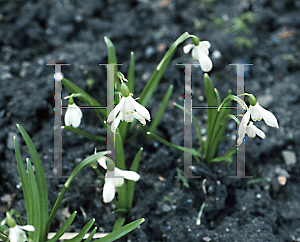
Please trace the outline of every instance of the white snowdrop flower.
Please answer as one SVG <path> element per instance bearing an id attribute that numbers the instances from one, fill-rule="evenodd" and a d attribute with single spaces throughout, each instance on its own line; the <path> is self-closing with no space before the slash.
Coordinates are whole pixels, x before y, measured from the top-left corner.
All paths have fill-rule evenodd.
<path id="1" fill-rule="evenodd" d="M 250 101 L 250 106 L 247 111 L 243 117 L 244 120 L 245 118 L 244 127 L 246 127 L 250 118 L 251 115 L 252 120 L 257 121 L 261 121 L 259 120 L 264 119 L 265 123 L 270 126 L 278 129 L 279 127 L 276 117 L 269 111 L 260 106 L 258 102 L 254 103 L 256 104 L 252 106 Z"/>
<path id="2" fill-rule="evenodd" d="M 35 231 L 34 226 L 30 225 L 21 226 L 17 225 L 13 226 L 15 227 L 10 227 L 9 230 L 9 236 L 8 234 L 9 240 L 11 242 L 22 242 L 27 241 L 27 238 L 26 234 L 24 230 L 29 231 Z"/>
<path id="3" fill-rule="evenodd" d="M 183 47 L 183 50 L 185 54 L 189 53 L 192 48 L 192 56 L 195 60 L 199 61 L 201 69 L 205 72 L 209 72 L 212 69 L 213 65 L 211 60 L 208 55 L 209 55 L 209 49 L 211 45 L 209 41 L 202 41 L 197 45 L 193 44 L 189 44 Z"/>
<path id="4" fill-rule="evenodd" d="M 103 189 L 103 200 L 106 204 L 110 202 L 114 199 L 116 190 L 114 188 L 118 187 L 122 186 L 124 182 L 124 178 L 130 180 L 134 181 L 138 181 L 140 179 L 140 175 L 136 172 L 132 171 L 125 171 L 115 167 L 114 162 L 108 158 L 104 157 L 102 157 L 96 161 L 105 169 L 107 169 L 107 172 L 105 176 L 105 183 Z M 106 165 L 106 160 L 107 158 L 108 165 Z"/>
<path id="5" fill-rule="evenodd" d="M 80 125 L 82 117 L 82 112 L 80 108 L 74 103 L 68 105 L 68 108 L 65 114 L 65 125 L 68 126 L 72 125 L 72 126 L 76 128 Z"/>
<path id="6" fill-rule="evenodd" d="M 239 127 L 238 135 L 239 135 L 237 143 L 238 146 L 242 144 L 243 139 L 246 133 L 249 137 L 253 138 L 257 135 L 263 139 L 265 139 L 266 136 L 265 133 L 254 125 L 253 122 L 250 121 L 248 125 L 245 128 L 244 126 L 243 119 Z"/>
<path id="7" fill-rule="evenodd" d="M 108 123 L 113 122 L 111 126 L 111 131 L 116 134 L 116 130 L 121 120 L 122 121 L 123 120 L 127 122 L 131 122 L 135 119 L 137 119 L 144 125 L 146 125 L 146 120 L 150 121 L 151 120 L 149 111 L 143 106 L 134 100 L 131 93 L 129 93 L 129 89 L 125 83 L 121 83 L 121 91 L 123 95 L 123 96 L 120 101 L 113 110 L 109 113 L 107 121 Z"/>

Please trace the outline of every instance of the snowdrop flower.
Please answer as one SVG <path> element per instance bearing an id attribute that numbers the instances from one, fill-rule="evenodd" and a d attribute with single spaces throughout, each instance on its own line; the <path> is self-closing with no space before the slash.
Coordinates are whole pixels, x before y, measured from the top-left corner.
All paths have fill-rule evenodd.
<path id="1" fill-rule="evenodd" d="M 135 119 L 137 119 L 144 125 L 146 125 L 146 120 L 150 121 L 150 114 L 148 110 L 143 106 L 134 100 L 131 93 L 129 93 L 129 89 L 125 83 L 121 83 L 121 92 L 123 96 L 120 101 L 113 110 L 109 113 L 107 121 L 108 123 L 113 121 L 112 125 L 111 126 L 111 131 L 116 134 L 116 130 L 121 120 L 123 120 L 127 122 L 131 122 Z"/>
<path id="2" fill-rule="evenodd" d="M 254 125 L 253 122 L 250 121 L 248 125 L 245 128 L 243 122 L 240 124 L 238 133 L 239 137 L 237 143 L 238 146 L 241 145 L 243 139 L 246 133 L 249 137 L 253 138 L 257 135 L 263 139 L 265 139 L 266 136 L 265 133 Z"/>
<path id="3" fill-rule="evenodd" d="M 257 121 L 261 121 L 259 120 L 264 119 L 265 123 L 270 126 L 273 127 L 279 128 L 277 120 L 275 116 L 269 111 L 260 106 L 258 102 L 256 101 L 255 97 L 251 94 L 247 97 L 249 98 L 250 106 L 244 116 L 243 119 L 245 119 L 244 123 L 243 123 L 245 128 L 247 124 L 250 119 L 250 115 L 252 119 L 252 120 Z"/>
<path id="4" fill-rule="evenodd" d="M 192 48 L 192 56 L 195 60 L 199 61 L 201 69 L 205 72 L 209 72 L 212 68 L 213 64 L 208 55 L 209 55 L 209 49 L 211 45 L 209 41 L 201 41 L 199 44 L 199 39 L 194 40 L 194 37 L 193 40 L 194 44 L 189 44 L 183 47 L 183 50 L 185 54 L 189 53 Z"/>
<path id="5" fill-rule="evenodd" d="M 15 220 L 13 219 L 9 213 L 7 211 L 5 220 L 3 221 L 4 223 L 6 222 L 9 227 L 9 233 L 8 237 L 10 242 L 22 242 L 27 241 L 27 237 L 25 231 L 23 230 L 29 231 L 33 231 L 35 230 L 34 226 L 30 225 L 21 226 L 17 225 Z M 1 225 L 3 225 L 2 222 Z"/>
<path id="6" fill-rule="evenodd" d="M 82 113 L 81 109 L 75 104 L 72 97 L 70 97 L 69 100 L 68 108 L 65 114 L 65 125 L 68 126 L 72 125 L 72 126 L 76 128 L 79 127 L 80 123 L 81 123 Z"/>
<path id="7" fill-rule="evenodd" d="M 138 181 L 140 177 L 141 176 L 137 173 L 133 171 L 125 171 L 118 168 L 117 168 L 112 160 L 106 157 L 102 157 L 96 161 L 105 169 L 107 170 L 107 172 L 105 176 L 105 183 L 103 189 L 103 200 L 106 204 L 110 202 L 114 199 L 115 195 L 115 188 L 118 187 L 122 186 L 124 182 L 124 178 L 130 180 L 134 181 Z M 107 160 L 107 166 L 106 163 L 106 158 Z"/>
<path id="8" fill-rule="evenodd" d="M 24 230 L 29 231 L 34 231 L 34 227 L 32 225 L 28 225 L 22 226 L 16 225 L 13 227 L 9 228 L 9 241 L 12 242 L 22 242 L 27 241 L 27 237 Z"/>

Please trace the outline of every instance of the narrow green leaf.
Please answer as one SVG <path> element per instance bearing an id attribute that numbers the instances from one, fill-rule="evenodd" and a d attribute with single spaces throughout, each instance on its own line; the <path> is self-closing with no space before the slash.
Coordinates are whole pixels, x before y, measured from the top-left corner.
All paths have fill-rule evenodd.
<path id="1" fill-rule="evenodd" d="M 27 157 L 27 164 L 28 176 L 31 194 L 33 203 L 33 208 L 32 206 L 33 212 L 33 223 L 32 225 L 34 226 L 35 230 L 34 232 L 28 232 L 29 237 L 32 238 L 32 242 L 38 242 L 41 230 L 41 226 L 42 226 L 40 213 L 41 213 L 40 203 L 40 199 L 37 182 L 34 173 L 30 160 Z"/>
<path id="2" fill-rule="evenodd" d="M 116 240 L 130 232 L 140 225 L 140 224 L 144 222 L 144 219 L 142 218 L 130 223 L 115 231 L 114 231 L 106 236 L 102 238 L 96 240 L 93 242 L 111 242 Z"/>
<path id="3" fill-rule="evenodd" d="M 25 200 L 26 214 L 27 222 L 30 226 L 33 222 L 33 213 L 32 209 L 33 205 L 32 203 L 32 199 L 30 196 L 30 187 L 28 177 L 26 173 L 25 167 L 23 162 L 20 150 L 17 142 L 15 137 L 14 136 L 15 153 L 17 164 L 19 174 L 22 186 L 23 194 Z"/>
<path id="4" fill-rule="evenodd" d="M 219 157 L 215 158 L 209 161 L 211 162 L 209 163 L 214 162 L 219 162 L 227 159 L 232 155 L 235 153 L 236 153 L 236 147 L 231 148 L 226 154 L 225 154 Z"/>
<path id="5" fill-rule="evenodd" d="M 106 137 L 100 136 L 95 136 L 88 133 L 80 129 L 72 127 L 73 126 L 65 126 L 61 127 L 65 130 L 66 130 L 79 135 L 85 138 L 96 141 L 106 142 Z"/>
<path id="6" fill-rule="evenodd" d="M 111 231 L 115 231 L 119 229 L 124 225 L 126 218 L 125 216 L 122 216 L 118 217 L 114 224 L 113 230 Z M 117 212 L 121 212 L 119 211 L 123 209 L 121 209 Z M 124 213 L 123 211 L 122 213 Z M 127 213 L 127 210 L 126 211 Z"/>
<path id="7" fill-rule="evenodd" d="M 80 242 L 83 238 L 85 235 L 89 230 L 91 228 L 95 221 L 95 219 L 91 219 L 82 229 L 74 238 L 66 240 L 66 241 L 71 242 Z"/>
<path id="8" fill-rule="evenodd" d="M 41 161 L 39 157 L 35 147 L 32 141 L 27 133 L 23 128 L 21 125 L 17 124 L 17 126 L 24 139 L 30 153 L 34 167 L 35 167 L 37 185 L 38 187 L 38 192 L 40 200 L 40 222 L 41 224 L 45 224 L 47 220 L 48 216 L 48 197 L 46 181 L 44 172 Z M 44 234 L 44 230 L 40 228 L 40 237 L 43 238 Z"/>
<path id="9" fill-rule="evenodd" d="M 217 89 L 215 87 L 214 89 L 217 100 L 218 107 L 221 103 L 221 100 L 220 95 Z"/>
<path id="10" fill-rule="evenodd" d="M 117 60 L 115 50 L 115 48 L 112 42 L 109 38 L 105 36 L 104 39 L 105 45 L 106 43 L 108 58 L 108 64 L 117 64 Z M 114 80 L 115 85 L 116 89 L 116 90 L 120 91 L 120 84 L 117 77 L 115 77 Z M 114 73 L 116 74 L 118 71 L 118 66 L 116 65 L 114 65 Z"/>
<path id="11" fill-rule="evenodd" d="M 77 214 L 76 210 L 67 220 L 64 224 L 59 230 L 52 238 L 47 241 L 48 242 L 54 242 L 58 241 L 61 236 L 65 233 L 73 222 Z"/>
<path id="12" fill-rule="evenodd" d="M 198 157 L 201 159 L 203 158 L 201 154 L 197 151 L 194 149 L 184 147 L 176 145 L 173 144 L 154 134 L 149 132 L 147 132 L 147 135 L 149 135 L 162 143 L 172 148 L 174 148 L 184 152 L 185 151 L 191 152 L 192 154 L 195 158 Z"/>
<path id="13" fill-rule="evenodd" d="M 93 238 L 93 237 L 95 234 L 97 230 L 97 227 L 95 227 L 92 231 L 88 237 L 85 241 L 86 242 L 91 242 Z"/>
<path id="14" fill-rule="evenodd" d="M 127 206 L 129 210 L 132 208 L 132 204 L 134 195 L 135 187 L 135 182 L 131 180 L 128 180 L 127 183 Z M 140 149 L 137 153 L 130 168 L 131 171 L 133 171 L 137 172 L 141 157 L 143 149 L 144 148 L 140 148 Z"/>
<path id="15" fill-rule="evenodd" d="M 149 130 L 149 132 L 154 133 L 159 124 L 162 117 L 168 104 L 172 94 L 173 90 L 173 85 L 170 85 L 168 89 L 166 94 L 165 95 L 155 116 L 154 117 L 153 121 L 151 123 Z"/>
<path id="16" fill-rule="evenodd" d="M 208 111 L 207 130 L 206 136 L 207 138 L 204 147 L 204 152 L 205 158 L 209 156 L 210 150 L 209 151 L 210 147 L 211 139 L 215 123 L 215 121 L 217 114 L 217 110 L 215 109 L 216 105 L 216 99 L 214 89 L 210 79 L 207 73 L 205 73 L 204 76 L 204 82 L 206 95 L 207 107 L 208 105 L 207 113 Z M 214 108 L 209 108 L 212 107 Z"/>

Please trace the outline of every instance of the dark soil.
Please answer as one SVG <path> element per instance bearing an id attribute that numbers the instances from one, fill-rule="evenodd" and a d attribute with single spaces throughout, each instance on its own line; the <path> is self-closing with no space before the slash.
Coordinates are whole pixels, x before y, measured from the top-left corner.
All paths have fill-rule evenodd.
<path id="1" fill-rule="evenodd" d="M 263 121 L 257 124 L 267 135 L 266 140 L 246 138 L 246 174 L 256 179 L 265 178 L 249 185 L 249 179 L 231 179 L 227 177 L 235 174 L 235 161 L 228 167 L 223 163 L 213 164 L 209 167 L 217 179 L 200 172 L 202 179 L 189 179 L 189 189 L 175 179 L 177 167 L 183 169 L 183 154 L 152 140 L 147 141 L 141 135 L 125 147 L 128 166 L 141 146 L 144 150 L 139 171 L 141 178 L 137 184 L 133 209 L 128 218 L 128 222 L 144 217 L 145 221 L 141 226 L 119 241 L 256 241 L 300 241 L 300 164 L 299 160 L 300 128 L 299 104 L 300 100 L 300 64 L 299 59 L 300 41 L 300 0 L 237 0 L 193 1 L 189 0 L 157 1 L 142 0 L 120 1 L 116 0 L 98 1 L 59 0 L 49 1 L 31 1 L 0 1 L 0 8 L 0 165 L 1 221 L 8 208 L 7 196 L 13 198 L 11 206 L 24 216 L 25 210 L 12 142 L 13 135 L 18 136 L 24 160 L 30 155 L 16 127 L 17 123 L 23 126 L 30 135 L 41 157 L 46 175 L 52 175 L 53 162 L 54 88 L 53 76 L 54 68 L 46 63 L 71 63 L 63 68 L 64 76 L 88 92 L 102 103 L 106 104 L 106 69 L 98 63 L 107 63 L 107 55 L 103 37 L 108 36 L 114 43 L 119 63 L 123 63 L 119 70 L 126 74 L 129 63 L 130 52 L 134 51 L 136 59 L 136 88 L 135 97 L 139 96 L 143 87 L 167 49 L 185 31 L 211 42 L 210 56 L 215 64 L 210 76 L 224 99 L 228 89 L 236 90 L 236 67 L 228 64 L 237 63 L 252 63 L 245 71 L 245 91 L 256 95 L 261 105 L 275 114 L 279 122 L 280 130 L 267 127 Z M 92 168 L 85 168 L 75 180 L 69 189 L 51 228 L 56 232 L 72 211 L 79 211 L 70 231 L 79 231 L 89 219 L 95 218 L 99 233 L 111 231 L 116 215 L 110 213 L 115 209 L 111 204 L 102 204 L 102 186 Z M 176 64 L 192 62 L 191 56 L 183 54 L 182 45 L 176 53 L 154 95 L 147 106 L 153 118 L 169 84 L 174 84 L 174 92 L 171 100 L 183 105 L 184 85 L 184 69 Z M 95 146 L 98 151 L 106 149 L 106 144 L 94 142 L 68 132 L 63 132 L 63 175 L 69 175 L 78 163 L 93 153 Z M 156 133 L 175 144 L 183 145 L 183 112 L 169 105 Z M 87 132 L 105 135 L 105 130 L 100 126 L 94 113 L 89 110 L 83 110 L 83 119 L 80 128 Z M 193 105 L 205 105 L 200 96 L 205 95 L 201 69 L 194 67 L 193 72 Z M 48 179 L 49 202 L 52 207 L 64 183 L 65 179 Z M 219 156 L 235 145 L 236 126 L 234 122 L 229 122 L 227 131 L 229 136 L 220 147 Z M 298 162 L 290 165 L 286 162 L 282 153 L 286 149 L 296 155 Z M 205 109 L 194 113 L 205 128 Z M 202 202 L 206 202 L 200 225 L 195 224 Z M 278 184 L 278 175 L 287 175 L 286 171 L 290 175 L 285 186 Z M 91 89 L 85 81 L 90 77 L 95 81 Z M 70 95 L 64 87 L 62 96 Z M 67 101 L 63 99 L 63 106 L 67 106 Z M 204 196 L 203 185 L 207 192 Z"/>

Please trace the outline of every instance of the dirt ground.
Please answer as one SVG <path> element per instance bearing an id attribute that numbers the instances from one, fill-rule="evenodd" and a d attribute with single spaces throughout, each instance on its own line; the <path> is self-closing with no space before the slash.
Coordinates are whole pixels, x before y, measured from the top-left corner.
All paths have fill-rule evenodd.
<path id="1" fill-rule="evenodd" d="M 71 63 L 62 69 L 65 77 L 85 90 L 102 103 L 106 103 L 106 69 L 98 64 L 107 64 L 107 54 L 103 39 L 105 35 L 113 41 L 121 71 L 126 74 L 129 64 L 130 52 L 134 51 L 136 59 L 136 85 L 135 98 L 139 95 L 156 66 L 175 39 L 185 32 L 196 35 L 202 40 L 209 40 L 211 44 L 210 55 L 214 64 L 210 77 L 224 99 L 229 88 L 236 92 L 236 68 L 230 64 L 236 63 L 253 64 L 245 69 L 245 91 L 254 94 L 262 106 L 274 113 L 279 122 L 280 130 L 266 126 L 263 121 L 257 124 L 267 135 L 266 140 L 246 138 L 246 173 L 254 179 L 231 179 L 227 177 L 235 174 L 235 161 L 228 167 L 223 162 L 210 165 L 213 177 L 199 172 L 203 179 L 189 179 L 189 189 L 176 179 L 176 168 L 183 168 L 183 154 L 154 140 L 147 140 L 140 136 L 125 147 L 126 159 L 129 165 L 139 148 L 144 148 L 139 171 L 141 178 L 137 183 L 133 209 L 128 218 L 128 222 L 144 217 L 146 222 L 119 241 L 158 241 L 178 242 L 187 241 L 224 241 L 253 242 L 300 241 L 300 158 L 300 114 L 300 68 L 299 54 L 300 46 L 300 0 L 161 0 L 157 1 L 141 0 L 80 1 L 76 0 L 30 1 L 0 1 L 0 170 L 0 217 L 2 221 L 9 205 L 25 216 L 24 201 L 17 169 L 12 142 L 13 135 L 18 136 L 24 160 L 30 155 L 15 125 L 21 124 L 32 138 L 42 160 L 45 172 L 49 176 L 53 174 L 54 85 L 53 78 L 54 68 L 45 64 L 50 63 Z M 56 231 L 73 211 L 78 211 L 77 218 L 71 227 L 70 232 L 79 231 L 88 220 L 95 217 L 99 233 L 111 231 L 116 215 L 111 213 L 114 209 L 113 205 L 102 203 L 102 186 L 92 168 L 86 168 L 72 184 L 51 227 L 51 231 Z M 183 53 L 182 45 L 177 51 L 153 97 L 147 106 L 153 117 L 170 84 L 175 85 L 171 101 L 183 105 L 184 85 L 184 69 L 176 64 L 193 62 L 191 56 Z M 77 135 L 63 131 L 63 174 L 68 176 L 78 163 L 93 153 L 95 146 L 99 150 L 106 150 L 106 144 L 88 140 Z M 169 105 L 164 115 L 156 133 L 173 143 L 183 145 L 183 112 Z M 205 105 L 205 94 L 201 69 L 194 67 L 193 72 L 193 105 Z M 81 128 L 87 132 L 105 135 L 105 130 L 98 124 L 96 115 L 90 110 L 84 110 Z M 49 202 L 52 207 L 64 183 L 65 179 L 48 179 Z M 221 144 L 219 155 L 234 146 L 237 132 L 235 122 L 229 122 L 227 131 L 230 136 Z M 200 110 L 193 113 L 202 125 L 205 137 L 206 110 Z M 206 202 L 200 225 L 195 225 L 202 202 Z M 284 186 L 279 183 L 285 176 L 288 180 Z M 93 85 L 88 85 L 87 79 L 94 79 Z M 62 97 L 70 94 L 63 88 Z M 203 185 L 208 193 L 203 193 Z M 196 145 L 196 133 L 193 137 Z M 63 106 L 68 104 L 64 99 Z"/>

